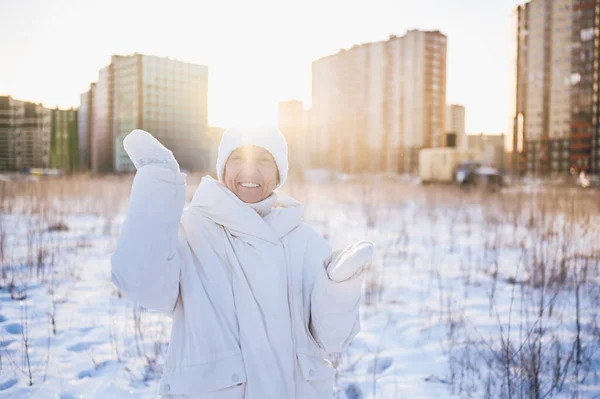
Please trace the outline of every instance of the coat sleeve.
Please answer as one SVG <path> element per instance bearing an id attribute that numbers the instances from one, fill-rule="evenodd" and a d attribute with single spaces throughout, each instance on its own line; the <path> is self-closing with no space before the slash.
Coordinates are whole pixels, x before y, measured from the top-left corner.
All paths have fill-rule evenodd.
<path id="1" fill-rule="evenodd" d="M 335 282 L 330 280 L 326 272 L 326 268 L 332 253 L 328 244 L 323 238 L 313 239 L 308 249 L 309 253 L 315 254 L 317 258 L 313 260 L 318 263 L 316 270 L 315 280 L 311 296 L 310 323 L 309 328 L 312 335 L 327 353 L 342 352 L 344 348 L 356 335 L 360 330 L 359 307 L 364 276 L 360 275 L 355 278 L 342 282 Z"/>
<path id="2" fill-rule="evenodd" d="M 180 259 L 177 249 L 180 222 L 186 195 L 186 175 L 159 166 L 147 165 L 139 169 L 134 177 L 127 214 L 119 236 L 115 252 L 111 257 L 112 272 L 111 277 L 115 285 L 131 300 L 147 308 L 172 314 L 179 292 Z"/>

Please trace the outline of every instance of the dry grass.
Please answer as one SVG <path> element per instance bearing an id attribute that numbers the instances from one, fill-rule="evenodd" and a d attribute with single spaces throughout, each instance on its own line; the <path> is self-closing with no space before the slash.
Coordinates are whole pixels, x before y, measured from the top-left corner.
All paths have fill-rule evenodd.
<path id="1" fill-rule="evenodd" d="M 307 205 L 327 209 L 345 206 L 361 218 L 359 235 L 376 241 L 380 256 L 368 272 L 364 301 L 372 313 L 394 302 L 387 294 L 390 270 L 399 264 L 413 271 L 419 269 L 417 246 L 429 248 L 427 265 L 432 281 L 438 286 L 439 306 L 436 310 L 424 309 L 424 319 L 439 320 L 448 328 L 443 347 L 449 360 L 452 391 L 466 398 L 486 393 L 489 398 L 499 392 L 507 398 L 531 398 L 554 397 L 561 392 L 576 396 L 581 382 L 595 378 L 600 326 L 596 318 L 589 319 L 588 307 L 600 305 L 599 279 L 600 255 L 600 202 L 596 191 L 555 187 L 514 187 L 495 193 L 478 190 L 465 191 L 452 186 L 420 186 L 412 180 L 371 176 L 352 180 L 323 183 L 288 181 L 281 194 L 290 195 Z M 67 177 L 41 179 L 37 181 L 0 181 L 0 286 L 9 288 L 15 300 L 26 297 L 29 282 L 42 282 L 52 296 L 63 273 L 77 278 L 76 264 L 65 265 L 76 251 L 89 245 L 85 237 L 74 239 L 63 231 L 73 216 L 91 216 L 97 228 L 113 246 L 118 235 L 120 221 L 126 209 L 133 176 L 97 176 L 81 174 Z M 482 274 L 488 277 L 485 284 L 489 300 L 489 316 L 497 319 L 500 335 L 493 337 L 480 334 L 466 316 L 466 300 L 460 301 L 481 279 Z M 133 325 L 137 346 L 134 356 L 145 359 L 146 368 L 140 379 L 154 378 L 159 372 L 158 364 L 163 355 L 164 334 L 146 334 L 143 314 L 136 310 Z M 452 292 L 441 283 L 444 277 L 437 261 L 458 253 L 456 266 L 459 284 Z M 500 287 L 511 287 L 509 319 L 504 318 L 498 305 Z M 510 268 L 502 267 L 502 256 L 508 251 L 522 253 L 521 259 Z M 115 356 L 124 361 L 126 350 L 119 347 L 118 335 L 126 333 L 110 330 Z M 188 200 L 193 195 L 202 174 L 188 175 Z M 326 212 L 316 222 L 333 229 L 332 217 Z M 48 318 L 56 334 L 56 314 Z"/>

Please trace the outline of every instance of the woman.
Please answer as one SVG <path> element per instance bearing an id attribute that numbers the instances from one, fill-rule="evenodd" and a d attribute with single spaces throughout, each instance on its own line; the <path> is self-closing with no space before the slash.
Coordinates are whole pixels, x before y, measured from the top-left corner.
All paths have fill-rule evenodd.
<path id="1" fill-rule="evenodd" d="M 112 281 L 132 300 L 148 308 L 165 312 L 173 317 L 172 333 L 160 389 L 161 398 L 218 399 L 257 399 L 330 398 L 335 371 L 327 359 L 327 353 L 340 352 L 359 330 L 359 305 L 363 278 L 362 269 L 372 259 L 372 244 L 363 242 L 333 253 L 326 241 L 302 220 L 302 208 L 296 200 L 277 196 L 273 191 L 284 183 L 288 174 L 287 145 L 284 137 L 276 128 L 259 129 L 228 129 L 220 142 L 217 164 L 218 181 L 204 176 L 185 212 L 186 180 L 171 152 L 145 131 L 135 130 L 124 139 L 124 147 L 137 169 L 127 214 L 112 261 Z"/>

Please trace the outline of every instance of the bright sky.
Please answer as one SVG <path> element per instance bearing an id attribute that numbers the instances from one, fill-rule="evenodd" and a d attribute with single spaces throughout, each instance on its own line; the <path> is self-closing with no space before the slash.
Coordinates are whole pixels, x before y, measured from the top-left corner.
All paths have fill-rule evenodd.
<path id="1" fill-rule="evenodd" d="M 403 35 L 407 29 L 439 30 L 448 36 L 447 102 L 465 104 L 467 115 L 467 133 L 498 133 L 507 131 L 510 87 L 510 12 L 523 1 L 515 0 L 308 0 L 296 1 L 274 0 L 154 1 L 132 0 L 0 0 L 0 94 L 8 94 L 18 99 L 41 102 L 50 107 L 78 107 L 80 94 L 87 90 L 90 82 L 97 80 L 98 70 L 108 64 L 112 54 L 140 53 L 174 57 L 180 60 L 209 65 L 209 124 L 224 127 L 238 121 L 271 123 L 276 121 L 277 101 L 299 98 L 310 108 L 311 88 L 311 61 L 359 43 L 386 40 L 390 34 Z"/>

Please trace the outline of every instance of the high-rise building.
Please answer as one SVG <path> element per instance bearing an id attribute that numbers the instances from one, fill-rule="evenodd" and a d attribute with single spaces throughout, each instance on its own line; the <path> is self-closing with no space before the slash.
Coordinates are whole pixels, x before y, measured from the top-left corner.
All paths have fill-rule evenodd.
<path id="1" fill-rule="evenodd" d="M 514 93 L 512 113 L 513 121 L 513 168 L 514 172 L 543 174 L 550 173 L 563 173 L 572 169 L 589 171 L 597 174 L 600 170 L 600 111 L 598 98 L 600 50 L 600 0 L 532 0 L 517 8 L 513 15 L 515 47 L 514 62 Z"/>
<path id="2" fill-rule="evenodd" d="M 105 173 L 114 171 L 115 161 L 114 152 L 115 132 L 115 123 L 113 117 L 114 113 L 113 111 L 114 105 L 113 101 L 114 89 L 114 66 L 110 64 L 99 71 L 99 77 L 93 89 L 93 98 L 91 102 L 91 126 L 89 138 L 90 146 L 90 160 L 91 170 L 96 173 Z"/>
<path id="3" fill-rule="evenodd" d="M 1 96 L 0 101 L 0 170 L 17 170 L 28 167 L 33 168 L 48 168 L 50 164 L 51 118 L 51 111 L 40 104 L 16 100 L 9 96 Z"/>
<path id="4" fill-rule="evenodd" d="M 310 141 L 316 144 L 313 157 L 321 161 L 318 165 L 348 172 L 373 171 L 415 171 L 418 163 L 418 151 L 422 148 L 443 146 L 445 137 L 446 63 L 446 36 L 437 31 L 431 32 L 412 30 L 401 37 L 391 36 L 387 41 L 357 45 L 351 48 L 313 62 L 312 100 Z"/>
<path id="5" fill-rule="evenodd" d="M 207 143 L 208 153 L 206 156 L 206 163 L 209 169 L 205 170 L 216 178 L 216 164 L 218 156 L 218 150 L 220 142 L 224 132 L 226 131 L 226 128 L 221 127 L 217 126 L 209 126 L 207 130 Z"/>
<path id="6" fill-rule="evenodd" d="M 307 135 L 309 127 L 309 111 L 305 110 L 302 102 L 297 100 L 292 100 L 278 103 L 278 125 L 279 129 L 286 138 L 288 144 L 289 152 L 289 157 L 290 173 L 300 173 L 301 170 L 309 167 L 309 160 L 310 154 L 309 150 L 310 146 Z"/>
<path id="7" fill-rule="evenodd" d="M 91 168 L 90 158 L 91 148 L 91 140 L 90 140 L 93 121 L 92 119 L 93 115 L 93 104 L 95 83 L 92 83 L 89 90 L 80 96 L 80 105 L 78 111 L 78 160 L 79 162 L 78 169 L 83 170 L 87 170 Z"/>
<path id="8" fill-rule="evenodd" d="M 120 172 L 133 171 L 134 167 L 123 148 L 122 142 L 125 136 L 136 128 L 143 129 L 149 132 L 174 153 L 182 169 L 195 170 L 209 170 L 208 154 L 210 142 L 207 138 L 208 120 L 207 110 L 208 94 L 208 70 L 206 66 L 187 63 L 168 58 L 137 54 L 127 56 L 114 55 L 111 64 L 100 71 L 98 82 L 91 88 L 92 96 L 86 93 L 82 94 L 82 105 L 86 102 L 90 105 L 85 108 L 91 110 L 92 116 L 82 114 L 80 125 L 85 124 L 84 120 L 91 120 L 88 136 L 90 145 L 90 163 L 93 170 L 98 172 L 114 170 Z"/>
<path id="9" fill-rule="evenodd" d="M 465 123 L 465 107 L 457 104 L 449 104 L 446 108 L 445 120 L 446 146 L 458 147 L 465 149 L 467 148 L 467 141 Z M 452 144 L 451 140 L 455 140 Z"/>
<path id="10" fill-rule="evenodd" d="M 66 110 L 52 109 L 51 114 L 51 167 L 69 172 L 79 169 L 78 150 L 78 111 L 73 109 Z"/>

